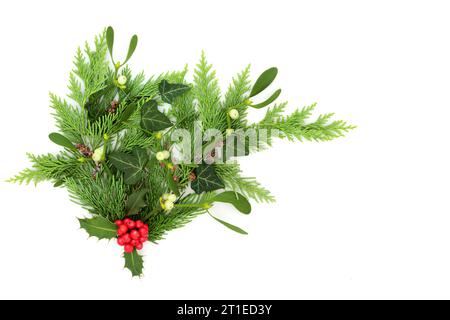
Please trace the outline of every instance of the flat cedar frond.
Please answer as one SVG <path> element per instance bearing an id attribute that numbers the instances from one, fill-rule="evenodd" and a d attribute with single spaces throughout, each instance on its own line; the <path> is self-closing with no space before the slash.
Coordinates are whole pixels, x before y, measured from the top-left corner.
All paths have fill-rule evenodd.
<path id="1" fill-rule="evenodd" d="M 73 61 L 74 67 L 69 76 L 68 94 L 66 100 L 50 93 L 50 103 L 58 131 L 49 135 L 50 140 L 65 150 L 57 154 L 28 155 L 33 166 L 10 179 L 11 182 L 24 183 L 48 181 L 67 188 L 72 200 L 90 213 L 88 218 L 79 219 L 81 227 L 90 235 L 102 239 L 115 239 L 124 249 L 125 266 L 136 276 L 142 275 L 143 260 L 139 253 L 147 241 L 158 242 L 170 231 L 183 226 L 199 215 L 206 213 L 225 227 L 240 234 L 247 234 L 244 230 L 212 215 L 215 202 L 226 202 L 245 215 L 251 213 L 251 205 L 248 199 L 268 203 L 275 202 L 273 195 L 254 178 L 245 176 L 236 162 L 215 163 L 217 153 L 226 154 L 226 159 L 234 159 L 271 146 L 275 137 L 297 140 L 327 141 L 342 136 L 354 127 L 341 120 L 332 120 L 333 114 L 319 115 L 315 120 L 311 120 L 315 104 L 285 115 L 286 103 L 274 103 L 281 93 L 280 89 L 273 92 L 267 100 L 253 104 L 253 99 L 270 86 L 279 71 L 275 68 L 269 68 L 254 81 L 250 81 L 250 65 L 235 76 L 222 97 L 220 87 L 215 72 L 203 52 L 195 70 L 192 84 L 186 80 L 188 70 L 187 66 L 181 71 L 168 72 L 147 78 L 143 71 L 134 75 L 127 63 L 137 47 L 137 35 L 131 38 L 126 60 L 121 63 L 113 58 L 114 30 L 110 27 L 96 37 L 92 46 L 87 43 L 83 49 L 79 48 Z M 244 152 L 229 154 L 224 142 L 237 138 L 239 133 L 252 130 L 257 132 L 257 145 L 244 148 Z M 249 125 L 247 118 L 249 112 L 266 112 L 261 121 Z M 212 131 L 222 140 L 216 141 L 204 135 Z M 187 144 L 185 151 L 182 142 Z"/>

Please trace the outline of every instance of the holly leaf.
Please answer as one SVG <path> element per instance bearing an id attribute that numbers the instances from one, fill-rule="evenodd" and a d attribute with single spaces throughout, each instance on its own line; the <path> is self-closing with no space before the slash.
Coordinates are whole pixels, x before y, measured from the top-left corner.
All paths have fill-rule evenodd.
<path id="1" fill-rule="evenodd" d="M 257 109 L 260 109 L 270 104 L 276 100 L 279 96 L 281 93 L 281 89 L 279 89 L 276 91 L 266 100 L 265 101 L 255 105 L 251 105 L 249 106 Z"/>
<path id="2" fill-rule="evenodd" d="M 242 194 L 232 191 L 227 191 L 219 194 L 215 196 L 212 200 L 212 201 L 217 202 L 229 203 L 233 205 L 236 209 L 240 211 L 241 213 L 248 214 L 251 212 L 251 206 L 249 202 L 246 197 L 245 198 Z"/>
<path id="3" fill-rule="evenodd" d="M 108 157 L 109 161 L 119 170 L 124 173 L 124 182 L 131 185 L 136 183 L 142 179 L 144 175 L 144 168 L 148 161 L 148 156 L 145 150 L 141 149 L 133 149 L 133 154 L 129 154 L 121 152 L 115 152 L 111 153 Z"/>
<path id="4" fill-rule="evenodd" d="M 223 182 L 216 173 L 214 168 L 212 165 L 208 165 L 203 163 L 198 166 L 195 170 L 196 176 L 197 177 L 195 181 L 191 182 L 191 188 L 198 194 L 207 191 L 213 191 L 219 189 L 221 189 L 225 187 Z"/>
<path id="5" fill-rule="evenodd" d="M 170 83 L 166 80 L 162 80 L 159 85 L 158 89 L 162 100 L 167 103 L 172 103 L 174 98 L 175 98 L 190 90 L 190 86 L 183 84 L 172 84 Z"/>
<path id="6" fill-rule="evenodd" d="M 49 135 L 49 139 L 56 144 L 71 150 L 76 151 L 78 151 L 77 150 L 70 140 L 64 136 L 58 133 L 50 133 Z"/>
<path id="7" fill-rule="evenodd" d="M 274 80 L 277 75 L 278 71 L 278 69 L 274 67 L 273 67 L 266 70 L 259 76 L 251 90 L 249 98 L 250 97 L 252 97 L 258 94 L 267 88 Z"/>
<path id="8" fill-rule="evenodd" d="M 126 207 L 128 214 L 129 215 L 134 215 L 138 213 L 140 208 L 144 208 L 147 204 L 145 200 L 145 197 L 149 190 L 147 189 L 143 189 L 133 193 L 129 196 L 127 200 Z"/>
<path id="9" fill-rule="evenodd" d="M 143 268 L 143 259 L 141 255 L 140 256 L 136 249 L 133 252 L 129 253 L 124 253 L 125 263 L 125 268 L 129 269 L 131 272 L 133 277 L 137 276 L 138 277 L 142 276 Z"/>
<path id="10" fill-rule="evenodd" d="M 248 233 L 244 230 L 227 222 L 215 217 L 214 216 L 210 214 L 211 217 L 223 225 L 232 230 L 240 234 L 247 235 Z"/>
<path id="11" fill-rule="evenodd" d="M 173 125 L 169 118 L 163 113 L 158 110 L 157 106 L 157 102 L 154 100 L 150 100 L 142 106 L 141 113 L 141 127 L 145 130 L 154 132 L 156 131 L 160 131 L 169 127 Z"/>
<path id="12" fill-rule="evenodd" d="M 97 237 L 99 239 L 114 239 L 117 235 L 117 226 L 113 223 L 106 219 L 100 216 L 96 216 L 92 218 L 79 219 L 80 227 L 86 230 L 89 236 Z"/>

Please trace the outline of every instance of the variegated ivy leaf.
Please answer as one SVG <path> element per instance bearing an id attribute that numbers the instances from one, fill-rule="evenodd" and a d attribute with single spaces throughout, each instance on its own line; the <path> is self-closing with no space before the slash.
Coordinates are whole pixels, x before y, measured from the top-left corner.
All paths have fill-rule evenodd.
<path id="1" fill-rule="evenodd" d="M 99 239 L 112 239 L 116 237 L 117 233 L 117 226 L 113 223 L 106 219 L 100 216 L 96 216 L 92 218 L 79 219 L 80 227 L 86 230 L 87 233 L 91 236 L 96 237 Z"/>
<path id="2" fill-rule="evenodd" d="M 131 185 L 136 183 L 142 179 L 144 175 L 144 169 L 149 159 L 149 158 L 145 150 L 141 149 L 135 149 L 132 154 L 129 154 L 121 152 L 113 152 L 108 156 L 108 160 L 119 170 L 124 173 L 124 182 Z"/>
<path id="3" fill-rule="evenodd" d="M 159 92 L 162 100 L 167 103 L 172 103 L 174 98 L 175 98 L 190 90 L 190 87 L 184 84 L 172 84 L 170 83 L 166 80 L 162 80 L 159 85 Z"/>
<path id="4" fill-rule="evenodd" d="M 212 191 L 225 188 L 225 187 L 223 182 L 216 173 L 214 167 L 211 165 L 205 164 L 203 163 L 198 166 L 195 171 L 197 179 L 191 183 L 191 187 L 197 194 L 208 191 Z"/>
<path id="5" fill-rule="evenodd" d="M 154 132 L 163 130 L 173 125 L 169 118 L 163 113 L 158 110 L 157 106 L 157 102 L 154 100 L 150 100 L 142 106 L 141 113 L 141 126 L 144 130 Z"/>

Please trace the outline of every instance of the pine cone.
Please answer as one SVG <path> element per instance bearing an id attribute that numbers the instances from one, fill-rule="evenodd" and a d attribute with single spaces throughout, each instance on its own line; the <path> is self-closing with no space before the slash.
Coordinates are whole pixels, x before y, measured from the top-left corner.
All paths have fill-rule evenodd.
<path id="1" fill-rule="evenodd" d="M 77 150 L 78 149 L 80 153 L 87 157 L 92 157 L 93 153 L 86 145 L 77 143 L 75 146 Z"/>
<path id="2" fill-rule="evenodd" d="M 191 181 L 191 182 L 196 180 L 196 178 L 197 178 L 195 173 L 193 171 L 191 172 L 190 173 L 188 177 L 189 181 Z"/>
<path id="3" fill-rule="evenodd" d="M 119 103 L 117 100 L 113 100 L 111 103 L 110 107 L 107 110 L 108 113 L 111 114 L 116 112 L 118 107 Z"/>

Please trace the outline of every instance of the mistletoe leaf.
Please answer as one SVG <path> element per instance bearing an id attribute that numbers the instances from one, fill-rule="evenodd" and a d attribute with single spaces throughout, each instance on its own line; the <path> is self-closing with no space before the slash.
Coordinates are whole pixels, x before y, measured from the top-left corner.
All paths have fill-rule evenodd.
<path id="1" fill-rule="evenodd" d="M 129 253 L 124 253 L 125 263 L 125 268 L 129 269 L 131 272 L 133 277 L 137 276 L 138 277 L 142 276 L 143 268 L 143 259 L 141 255 L 140 256 L 136 249 L 133 252 Z"/>
<path id="2" fill-rule="evenodd" d="M 191 89 L 190 88 L 189 86 L 184 84 L 172 84 L 170 83 L 166 80 L 162 80 L 159 85 L 158 89 L 162 100 L 167 103 L 172 103 L 174 98 L 179 96 L 184 93 Z"/>
<path id="3" fill-rule="evenodd" d="M 223 225 L 232 230 L 240 234 L 247 235 L 248 233 L 244 230 L 227 222 L 215 217 L 210 214 L 211 217 Z"/>
<path id="4" fill-rule="evenodd" d="M 281 93 L 281 89 L 278 89 L 266 100 L 265 101 L 255 105 L 249 105 L 252 107 L 258 109 L 260 109 L 267 106 L 273 102 L 278 98 Z"/>
<path id="5" fill-rule="evenodd" d="M 108 157 L 109 160 L 116 168 L 124 173 L 124 182 L 127 184 L 133 185 L 142 179 L 144 175 L 144 168 L 148 161 L 148 156 L 145 150 L 141 149 L 135 149 L 132 154 L 128 154 L 121 152 L 112 152 Z"/>
<path id="6" fill-rule="evenodd" d="M 177 197 L 180 196 L 180 192 L 179 192 L 177 184 L 173 179 L 173 175 L 169 171 L 166 178 L 167 179 L 167 183 L 169 188 Z"/>
<path id="7" fill-rule="evenodd" d="M 163 130 L 173 125 L 169 118 L 165 114 L 161 112 L 157 109 L 157 102 L 154 100 L 150 100 L 142 106 L 141 115 L 141 127 L 145 130 L 154 132 Z"/>
<path id="8" fill-rule="evenodd" d="M 137 46 L 138 40 L 138 39 L 137 35 L 133 35 L 133 36 L 130 41 L 130 42 L 126 59 L 124 63 L 125 64 L 130 59 L 134 52 Z"/>
<path id="9" fill-rule="evenodd" d="M 249 214 L 251 211 L 251 206 L 249 202 L 246 197 L 245 198 L 242 194 L 232 191 L 227 191 L 219 194 L 215 196 L 212 200 L 212 201 L 217 202 L 229 203 L 233 205 L 239 211 L 244 214 Z"/>
<path id="10" fill-rule="evenodd" d="M 214 167 L 211 165 L 204 164 L 200 164 L 195 171 L 197 177 L 195 181 L 191 182 L 191 188 L 198 194 L 207 191 L 213 191 L 219 189 L 221 189 L 225 187 L 223 182 L 216 173 Z"/>
<path id="11" fill-rule="evenodd" d="M 126 210 L 127 208 L 128 215 L 134 215 L 138 213 L 140 209 L 148 205 L 145 200 L 146 200 L 145 197 L 149 190 L 147 189 L 142 189 L 133 193 L 128 197 L 126 205 Z"/>
<path id="12" fill-rule="evenodd" d="M 258 78 L 253 86 L 249 97 L 252 97 L 258 94 L 264 90 L 273 82 L 277 75 L 278 71 L 278 69 L 274 67 L 273 67 L 264 71 Z"/>
<path id="13" fill-rule="evenodd" d="M 113 56 L 113 52 L 114 36 L 114 30 L 110 25 L 107 29 L 106 34 L 106 39 L 108 50 L 112 59 Z"/>
<path id="14" fill-rule="evenodd" d="M 106 219 L 100 216 L 96 216 L 89 219 L 88 218 L 84 219 L 79 219 L 80 227 L 86 230 L 87 233 L 91 236 L 96 237 L 99 239 L 114 239 L 117 235 L 117 226 L 113 223 Z"/>
<path id="15" fill-rule="evenodd" d="M 56 144 L 71 150 L 76 151 L 78 151 L 77 150 L 70 140 L 64 136 L 58 133 L 50 133 L 49 135 L 49 139 Z"/>

